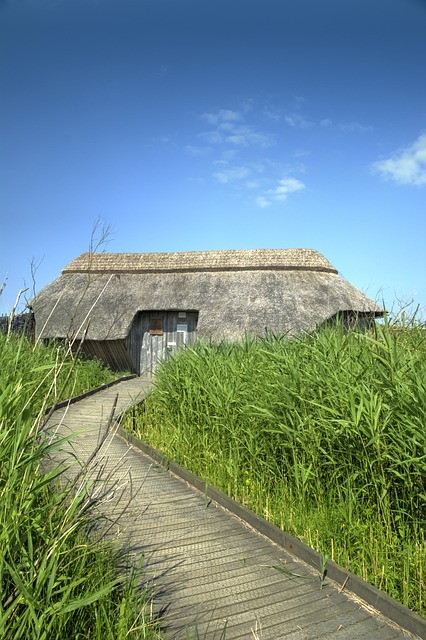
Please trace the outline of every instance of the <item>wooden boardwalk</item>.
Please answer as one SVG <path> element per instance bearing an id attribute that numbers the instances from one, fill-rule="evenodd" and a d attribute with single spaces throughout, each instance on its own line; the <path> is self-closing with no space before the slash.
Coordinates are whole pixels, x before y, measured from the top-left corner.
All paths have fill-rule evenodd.
<path id="1" fill-rule="evenodd" d="M 164 637 L 180 639 L 193 638 L 217 639 L 306 640 L 317 638 L 384 640 L 413 637 L 330 581 L 322 585 L 319 572 L 244 524 L 240 520 L 155 462 L 117 433 L 117 423 L 109 419 L 114 408 L 116 418 L 131 406 L 141 401 L 152 385 L 149 378 L 135 378 L 117 384 L 54 411 L 46 425 L 50 433 L 72 437 L 58 455 L 67 462 L 66 477 L 75 477 L 88 462 L 88 468 L 83 485 L 88 494 L 104 496 L 99 507 L 110 523 L 109 533 L 130 546 L 136 560 L 144 555 L 144 578 L 154 589 L 155 610 L 163 614 Z"/>

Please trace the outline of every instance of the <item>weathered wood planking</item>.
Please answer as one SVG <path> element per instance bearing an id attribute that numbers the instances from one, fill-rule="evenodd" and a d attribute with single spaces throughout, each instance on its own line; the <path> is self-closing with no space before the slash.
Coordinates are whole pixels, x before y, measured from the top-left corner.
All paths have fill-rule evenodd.
<path id="1" fill-rule="evenodd" d="M 173 356 L 179 348 L 185 345 L 190 346 L 195 342 L 198 313 L 194 311 L 160 310 L 158 311 L 140 311 L 134 318 L 130 332 L 126 342 L 127 350 L 129 351 L 132 363 L 132 370 L 144 375 L 153 373 L 161 361 Z"/>
<path id="2" fill-rule="evenodd" d="M 87 482 L 87 492 L 107 488 L 108 498 L 98 507 L 113 525 L 108 535 L 116 535 L 123 545 L 129 544 L 136 561 L 144 554 L 144 581 L 155 590 L 155 610 L 162 612 L 166 638 L 186 638 L 186 628 L 208 640 L 219 637 L 226 626 L 226 640 L 243 638 L 308 640 L 321 637 L 341 639 L 382 640 L 413 637 L 329 581 L 323 588 L 317 571 L 251 528 L 171 473 L 112 430 L 90 466 L 93 483 Z M 47 426 L 61 435 L 75 434 L 71 443 L 63 446 L 60 457 L 71 464 L 64 474 L 71 478 L 90 457 L 105 433 L 114 403 L 117 416 L 143 399 L 151 384 L 150 378 L 136 378 L 112 386 L 71 405 L 59 408 L 50 418 Z M 416 637 L 426 637 L 426 624 L 416 619 L 420 629 L 425 631 Z"/>

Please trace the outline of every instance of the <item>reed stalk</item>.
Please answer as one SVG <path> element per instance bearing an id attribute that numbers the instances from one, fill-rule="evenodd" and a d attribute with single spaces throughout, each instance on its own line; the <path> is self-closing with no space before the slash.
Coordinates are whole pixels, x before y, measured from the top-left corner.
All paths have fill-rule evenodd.
<path id="1" fill-rule="evenodd" d="M 192 349 L 185 349 L 159 368 L 153 391 L 128 427 L 134 429 L 138 436 L 258 513 L 301 539 L 418 612 L 425 615 L 424 601 L 426 496 L 426 329 L 418 322 L 393 325 L 387 320 L 370 331 L 346 330 L 342 327 L 327 327 L 310 336 L 294 339 L 272 336 L 262 339 L 247 338 L 239 343 L 208 344 L 200 342 Z"/>
<path id="2" fill-rule="evenodd" d="M 96 386 L 113 378 L 113 374 L 96 362 L 84 362 L 66 355 L 58 345 L 33 345 L 24 337 L 0 334 L 0 637 L 18 640 L 48 640 L 65 638 L 114 640 L 159 638 L 159 633 L 150 616 L 148 599 L 139 587 L 140 571 L 129 567 L 123 571 L 126 556 L 111 542 L 104 542 L 100 536 L 90 537 L 87 533 L 94 528 L 94 512 L 88 508 L 87 495 L 72 485 L 62 485 L 60 478 L 61 468 L 45 469 L 44 462 L 62 443 L 56 439 L 47 439 L 42 430 L 42 417 L 47 406 Z"/>

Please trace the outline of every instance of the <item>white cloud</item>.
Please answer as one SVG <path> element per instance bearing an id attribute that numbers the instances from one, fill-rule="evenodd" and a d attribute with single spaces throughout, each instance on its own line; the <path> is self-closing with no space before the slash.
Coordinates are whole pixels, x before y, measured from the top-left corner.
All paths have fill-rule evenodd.
<path id="1" fill-rule="evenodd" d="M 353 133 L 351 132 L 367 133 L 372 131 L 374 129 L 370 126 L 366 126 L 361 124 L 357 122 L 349 122 L 351 123 L 341 124 L 340 123 L 339 128 L 343 131 Z"/>
<path id="2" fill-rule="evenodd" d="M 261 208 L 265 208 L 271 205 L 272 203 L 272 202 L 263 196 L 260 196 L 256 198 L 256 204 Z"/>
<path id="3" fill-rule="evenodd" d="M 234 148 L 235 149 L 227 149 L 223 151 L 221 155 L 223 159 L 224 160 L 228 161 L 232 160 L 237 156 L 239 155 L 239 150 Z"/>
<path id="4" fill-rule="evenodd" d="M 243 146 L 248 146 L 250 145 L 263 147 L 263 148 L 271 146 L 274 142 L 274 138 L 272 135 L 257 131 L 253 128 L 249 126 L 240 126 L 234 128 L 233 135 L 227 137 L 226 142 L 236 145 Z"/>
<path id="5" fill-rule="evenodd" d="M 159 137 L 153 138 L 152 141 L 157 144 L 166 144 L 170 142 L 171 140 L 171 138 L 167 136 L 161 136 Z"/>
<path id="6" fill-rule="evenodd" d="M 281 119 L 282 115 L 281 110 L 278 109 L 273 107 L 267 107 L 263 109 L 263 114 L 265 118 L 272 121 L 273 122 L 279 122 Z"/>
<path id="7" fill-rule="evenodd" d="M 187 179 L 189 180 L 187 181 L 197 184 L 205 184 L 206 180 L 202 177 L 191 177 Z"/>
<path id="8" fill-rule="evenodd" d="M 295 178 L 289 177 L 280 179 L 275 187 L 266 191 L 255 199 L 257 205 L 262 208 L 268 207 L 275 202 L 285 202 L 290 194 L 302 190 L 306 188 L 304 183 Z"/>
<path id="9" fill-rule="evenodd" d="M 275 188 L 268 191 L 267 195 L 277 201 L 285 201 L 290 193 L 292 193 L 304 189 L 305 187 L 304 183 L 294 178 L 290 177 L 281 179 L 278 184 Z"/>
<path id="10" fill-rule="evenodd" d="M 314 126 L 314 123 L 305 119 L 301 114 L 297 113 L 292 113 L 284 117 L 285 122 L 290 126 L 294 128 L 306 128 Z"/>
<path id="11" fill-rule="evenodd" d="M 294 158 L 298 158 L 305 157 L 311 155 L 311 150 L 307 149 L 299 148 L 301 149 L 296 149 L 293 153 Z M 305 171 L 305 166 L 301 163 L 299 163 L 299 166 L 300 170 Z"/>
<path id="12" fill-rule="evenodd" d="M 222 122 L 218 124 L 218 129 L 222 131 L 233 131 L 235 126 L 236 125 L 232 122 L 231 122 L 225 121 L 227 122 Z"/>
<path id="13" fill-rule="evenodd" d="M 206 120 L 209 124 L 213 125 L 226 122 L 235 122 L 241 120 L 241 116 L 238 112 L 226 109 L 222 109 L 214 113 L 204 113 L 201 117 Z"/>
<path id="14" fill-rule="evenodd" d="M 240 134 L 236 134 L 234 135 L 229 136 L 226 138 L 226 142 L 237 145 L 240 145 L 244 146 L 248 144 L 247 138 L 244 135 Z"/>
<path id="15" fill-rule="evenodd" d="M 199 138 L 204 140 L 211 144 L 221 144 L 225 141 L 225 136 L 221 133 L 218 131 L 206 131 L 208 132 L 203 132 L 199 134 L 198 135 Z"/>
<path id="16" fill-rule="evenodd" d="M 220 161 L 215 164 L 221 168 L 213 173 L 213 177 L 219 182 L 223 184 L 240 180 L 246 178 L 250 175 L 251 171 L 247 166 L 232 166 L 228 163 L 224 161 Z"/>
<path id="17" fill-rule="evenodd" d="M 321 127 L 328 127 L 332 126 L 332 120 L 328 118 L 324 118 L 326 119 L 322 119 L 319 124 L 320 124 Z"/>
<path id="18" fill-rule="evenodd" d="M 271 134 L 259 131 L 254 127 L 243 122 L 244 119 L 242 113 L 235 111 L 222 109 L 216 112 L 203 113 L 201 117 L 214 127 L 208 131 L 201 132 L 198 137 L 206 141 L 210 144 L 215 144 L 222 145 L 226 144 L 239 147 L 254 146 L 259 146 L 265 148 L 275 143 L 275 137 Z"/>
<path id="19" fill-rule="evenodd" d="M 247 180 L 247 181 L 244 186 L 248 188 L 246 189 L 258 189 L 262 186 L 263 180 L 258 180 L 254 179 L 256 180 Z"/>
<path id="20" fill-rule="evenodd" d="M 261 162 L 251 162 L 244 164 L 236 165 L 224 160 L 219 160 L 212 163 L 216 169 L 213 173 L 213 177 L 224 185 L 231 182 L 240 182 L 240 185 L 248 190 L 261 189 L 268 181 L 268 179 L 264 177 L 256 177 L 265 172 L 265 165 Z"/>
<path id="21" fill-rule="evenodd" d="M 306 98 L 304 96 L 294 95 L 293 96 L 293 101 L 297 107 L 306 102 Z"/>
<path id="22" fill-rule="evenodd" d="M 422 186 L 426 185 L 426 133 L 418 137 L 411 145 L 403 149 L 389 158 L 377 161 L 371 165 L 373 172 L 380 174 L 382 178 L 392 180 L 398 184 L 416 186 Z"/>
<path id="23" fill-rule="evenodd" d="M 162 64 L 158 72 L 157 71 L 157 75 L 162 76 L 167 75 L 169 72 L 169 70 L 167 66 Z"/>
<path id="24" fill-rule="evenodd" d="M 212 164 L 211 178 L 220 184 L 238 191 L 240 195 L 245 191 L 251 202 L 262 208 L 285 201 L 291 194 L 305 188 L 304 183 L 290 176 L 295 172 L 299 173 L 305 169 L 302 163 L 289 165 L 264 157 L 256 157 L 256 150 L 267 148 L 276 142 L 276 133 L 266 128 L 262 130 L 257 126 L 262 117 L 253 118 L 253 106 L 249 105 L 246 109 L 242 108 L 237 111 L 226 109 L 205 112 L 199 116 L 204 122 L 204 128 L 197 135 L 198 143 L 187 145 L 186 152 L 194 156 L 201 156 L 210 153 L 215 154 Z M 294 114 L 287 111 L 293 127 L 314 126 L 297 112 L 297 105 Z M 274 121 L 274 117 L 268 114 L 268 121 Z"/>
<path id="25" fill-rule="evenodd" d="M 184 149 L 190 155 L 197 157 L 208 155 L 211 151 L 211 147 L 201 147 L 190 145 L 186 145 Z"/>
<path id="26" fill-rule="evenodd" d="M 266 169 L 265 162 L 268 163 L 270 162 L 266 159 L 267 160 L 251 162 L 250 165 L 255 172 L 260 173 L 264 173 L 265 169 Z"/>

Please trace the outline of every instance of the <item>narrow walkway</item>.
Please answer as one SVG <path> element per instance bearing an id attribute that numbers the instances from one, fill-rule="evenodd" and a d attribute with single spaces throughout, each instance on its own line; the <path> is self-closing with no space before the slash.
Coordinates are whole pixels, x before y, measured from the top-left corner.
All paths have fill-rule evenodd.
<path id="1" fill-rule="evenodd" d="M 331 583 L 323 585 L 317 572 L 242 523 L 222 508 L 206 500 L 205 496 L 163 469 L 116 433 L 117 423 L 110 420 L 113 409 L 115 418 L 143 399 L 152 384 L 149 378 L 135 378 L 109 387 L 68 406 L 57 409 L 48 420 L 47 427 L 62 436 L 74 436 L 59 455 L 68 462 L 66 474 L 70 479 L 78 473 L 82 465 L 89 464 L 88 491 L 104 495 L 100 508 L 111 524 L 109 535 L 119 535 L 124 544 L 129 542 L 136 561 L 143 553 L 146 579 L 155 589 L 155 603 L 158 611 L 164 614 L 165 638 L 185 639 L 189 638 L 212 639 L 307 640 L 319 638 L 384 640 L 411 637 Z"/>

